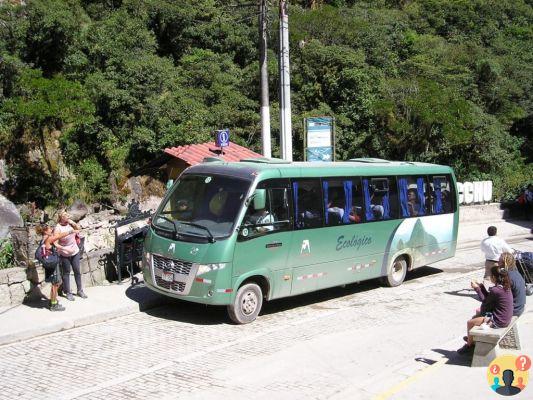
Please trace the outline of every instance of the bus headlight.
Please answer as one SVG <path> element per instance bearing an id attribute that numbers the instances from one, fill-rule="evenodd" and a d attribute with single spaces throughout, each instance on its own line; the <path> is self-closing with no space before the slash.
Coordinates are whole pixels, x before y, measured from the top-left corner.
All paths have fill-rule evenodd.
<path id="1" fill-rule="evenodd" d="M 227 264 L 225 263 L 217 263 L 213 264 L 197 264 L 198 268 L 196 276 L 201 275 L 212 271 L 224 269 L 225 268 Z"/>

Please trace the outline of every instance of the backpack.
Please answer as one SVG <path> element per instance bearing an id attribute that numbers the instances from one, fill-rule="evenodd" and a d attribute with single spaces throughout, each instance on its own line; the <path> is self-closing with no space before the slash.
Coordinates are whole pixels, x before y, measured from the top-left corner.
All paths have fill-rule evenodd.
<path id="1" fill-rule="evenodd" d="M 59 257 L 54 246 L 52 245 L 51 254 L 46 255 L 46 251 L 45 246 L 42 240 L 41 241 L 35 252 L 35 259 L 39 261 L 45 270 L 54 270 L 59 262 Z"/>

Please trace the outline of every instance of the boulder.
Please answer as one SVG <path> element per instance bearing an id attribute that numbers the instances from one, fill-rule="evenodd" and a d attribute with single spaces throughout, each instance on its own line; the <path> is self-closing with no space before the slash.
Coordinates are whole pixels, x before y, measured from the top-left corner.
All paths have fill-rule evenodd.
<path id="1" fill-rule="evenodd" d="M 6 198 L 0 194 L 0 239 L 4 238 L 8 235 L 10 226 L 16 226 L 20 227 L 24 226 L 23 221 L 19 212 L 14 204 Z"/>
<path id="2" fill-rule="evenodd" d="M 89 210 L 88 209 L 87 205 L 80 200 L 76 200 L 72 205 L 67 211 L 70 215 L 72 220 L 76 222 L 81 220 L 82 219 L 87 215 Z"/>
<path id="3" fill-rule="evenodd" d="M 154 196 L 149 196 L 148 198 L 140 203 L 140 207 L 141 211 L 146 211 L 151 210 L 155 212 L 155 211 L 159 206 L 162 200 L 162 197 Z"/>

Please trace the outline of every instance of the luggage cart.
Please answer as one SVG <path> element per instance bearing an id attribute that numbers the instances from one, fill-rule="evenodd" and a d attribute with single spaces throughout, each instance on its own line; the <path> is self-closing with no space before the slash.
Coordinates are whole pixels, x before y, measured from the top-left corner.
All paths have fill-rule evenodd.
<path id="1" fill-rule="evenodd" d="M 122 284 L 122 268 L 126 269 L 130 276 L 130 281 L 132 286 L 138 283 L 138 279 L 134 276 L 135 270 L 139 270 L 139 264 L 142 260 L 142 255 L 144 239 L 148 231 L 148 225 L 145 221 L 151 216 L 150 212 L 139 212 L 134 215 L 129 215 L 124 219 L 117 222 L 115 226 L 115 263 L 117 272 L 118 284 Z"/>

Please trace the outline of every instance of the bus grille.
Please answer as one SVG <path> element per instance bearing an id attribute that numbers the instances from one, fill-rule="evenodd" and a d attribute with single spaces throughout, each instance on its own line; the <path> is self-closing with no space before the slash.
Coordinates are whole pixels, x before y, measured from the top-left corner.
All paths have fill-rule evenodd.
<path id="1" fill-rule="evenodd" d="M 182 295 L 187 295 L 191 288 L 197 269 L 192 263 L 177 259 L 173 259 L 161 256 L 156 254 L 152 254 L 152 272 L 155 286 L 172 293 Z M 171 280 L 167 280 L 170 275 Z"/>
<path id="2" fill-rule="evenodd" d="M 166 272 L 171 272 L 184 275 L 189 275 L 192 266 L 192 262 L 187 262 L 180 260 L 166 258 L 158 255 L 153 254 L 153 264 L 154 268 L 160 269 Z"/>
<path id="3" fill-rule="evenodd" d="M 185 291 L 186 283 L 184 282 L 169 282 L 165 281 L 159 277 L 157 275 L 156 278 L 156 285 L 160 287 L 167 290 L 181 293 Z"/>

